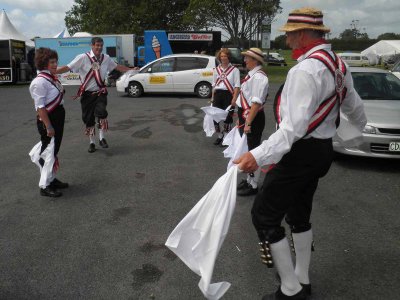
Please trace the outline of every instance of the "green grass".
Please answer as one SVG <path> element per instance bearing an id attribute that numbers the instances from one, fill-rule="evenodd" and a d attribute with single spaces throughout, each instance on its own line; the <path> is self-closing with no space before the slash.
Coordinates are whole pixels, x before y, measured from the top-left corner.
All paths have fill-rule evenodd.
<path id="1" fill-rule="evenodd" d="M 292 59 L 291 56 L 291 50 L 282 50 L 278 52 L 284 57 L 287 64 L 287 66 L 264 66 L 264 70 L 268 76 L 269 82 L 274 83 L 284 83 L 285 80 L 288 72 L 290 68 L 294 66 L 297 62 L 297 61 Z M 277 52 L 279 51 L 271 50 L 271 52 Z"/>

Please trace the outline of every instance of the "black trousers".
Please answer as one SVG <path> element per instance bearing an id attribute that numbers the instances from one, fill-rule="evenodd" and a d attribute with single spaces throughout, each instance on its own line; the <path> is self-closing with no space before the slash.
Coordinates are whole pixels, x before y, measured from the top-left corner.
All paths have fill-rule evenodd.
<path id="1" fill-rule="evenodd" d="M 50 113 L 48 115 L 49 119 L 55 132 L 54 138 L 55 146 L 54 155 L 56 156 L 58 154 L 61 144 L 63 135 L 65 118 L 65 110 L 62 104 L 57 107 Z M 47 130 L 44 123 L 38 118 L 37 121 L 37 125 L 38 131 L 41 137 L 42 146 L 41 149 L 41 153 L 46 149 L 52 138 L 47 136 Z"/>
<path id="2" fill-rule="evenodd" d="M 224 110 L 230 105 L 232 100 L 233 96 L 228 90 L 217 89 L 214 93 L 213 106 Z M 224 122 L 225 124 L 229 124 L 233 123 L 233 112 L 230 112 Z M 215 125 L 219 124 L 214 121 Z"/>
<path id="3" fill-rule="evenodd" d="M 252 221 L 261 239 L 260 231 L 264 231 L 264 237 L 271 243 L 280 241 L 285 235 L 285 231 L 281 224 L 282 220 L 286 215 L 286 221 L 290 226 L 293 232 L 303 232 L 311 229 L 310 218 L 312 207 L 313 197 L 318 185 L 319 178 L 325 176 L 331 165 L 333 158 L 332 139 L 318 139 L 310 138 L 308 139 L 302 139 L 293 144 L 291 151 L 285 155 L 275 167 L 266 174 L 263 185 L 254 202 L 252 210 Z"/>
<path id="4" fill-rule="evenodd" d="M 102 119 L 107 118 L 108 114 L 106 109 L 107 103 L 107 94 L 101 94 L 99 95 L 96 93 L 85 91 L 81 97 L 82 119 L 86 126 L 87 127 L 91 127 L 95 126 L 95 118 Z"/>
<path id="5" fill-rule="evenodd" d="M 263 110 L 260 110 L 256 115 L 251 125 L 251 132 L 247 134 L 247 142 L 249 151 L 259 146 L 261 143 L 262 134 L 265 126 L 265 114 Z M 243 109 L 239 107 L 238 110 L 239 125 L 239 129 L 240 135 L 243 135 L 244 130 L 244 126 L 240 126 L 244 124 L 245 124 L 245 120 L 242 115 L 243 113 Z"/>

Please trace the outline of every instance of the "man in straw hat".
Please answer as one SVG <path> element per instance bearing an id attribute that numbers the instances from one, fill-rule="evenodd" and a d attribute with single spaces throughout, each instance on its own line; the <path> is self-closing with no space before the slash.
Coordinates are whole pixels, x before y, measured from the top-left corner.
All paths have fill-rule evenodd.
<path id="1" fill-rule="evenodd" d="M 263 253 L 262 260 L 268 267 L 276 266 L 281 282 L 280 286 L 275 294 L 267 295 L 262 299 L 306 299 L 311 293 L 311 286 L 308 273 L 313 239 L 310 221 L 313 197 L 318 184 L 318 180 L 328 172 L 333 158 L 332 140 L 339 122 L 339 110 L 348 116 L 349 121 L 361 131 L 367 123 L 361 99 L 354 89 L 351 73 L 323 38 L 330 29 L 323 24 L 323 13 L 315 8 L 302 8 L 291 11 L 287 22 L 280 30 L 286 32 L 286 43 L 293 51 L 293 57 L 299 61 L 289 72 L 285 83 L 275 99 L 274 110 L 278 127 L 277 131 L 273 134 L 258 147 L 245 154 L 236 161 L 240 168 L 246 172 L 252 172 L 264 165 L 270 165 L 269 171 L 266 175 L 262 189 L 256 197 L 252 210 L 253 223 L 257 231 Z M 289 245 L 284 228 L 280 225 L 284 217 L 290 227 L 297 261 L 294 267 L 291 257 Z"/>
<path id="2" fill-rule="evenodd" d="M 267 76 L 262 70 L 262 66 L 264 62 L 263 54 L 261 50 L 257 48 L 251 48 L 243 53 L 246 67 L 249 71 L 247 75 L 242 82 L 240 93 L 240 97 L 237 99 L 236 103 L 238 107 L 239 129 L 241 135 L 246 134 L 247 138 L 248 149 L 251 150 L 260 145 L 262 135 L 265 125 L 265 116 L 263 108 L 268 92 L 268 80 Z M 260 168 L 258 168 L 249 174 L 246 179 L 242 180 L 242 182 L 238 184 L 238 195 L 243 196 L 255 195 L 258 191 L 258 181 L 260 174 Z"/>

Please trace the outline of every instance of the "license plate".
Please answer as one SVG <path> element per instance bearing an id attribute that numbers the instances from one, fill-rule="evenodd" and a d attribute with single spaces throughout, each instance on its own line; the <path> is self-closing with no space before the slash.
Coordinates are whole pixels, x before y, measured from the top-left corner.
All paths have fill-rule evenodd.
<path id="1" fill-rule="evenodd" d="M 400 142 L 390 142 L 389 147 L 389 151 L 394 152 L 400 152 Z"/>

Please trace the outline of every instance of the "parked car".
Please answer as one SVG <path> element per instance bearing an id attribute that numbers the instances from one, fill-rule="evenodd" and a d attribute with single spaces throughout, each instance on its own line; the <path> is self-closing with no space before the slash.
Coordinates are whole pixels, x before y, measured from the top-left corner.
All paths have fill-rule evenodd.
<path id="1" fill-rule="evenodd" d="M 338 53 L 338 57 L 339 56 L 350 66 L 354 67 L 358 67 L 369 66 L 370 64 L 368 58 L 360 53 Z"/>
<path id="2" fill-rule="evenodd" d="M 374 68 L 350 68 L 351 73 L 354 81 L 354 87 L 364 102 L 364 106 L 367 118 L 367 124 L 362 133 L 363 141 L 358 147 L 346 147 L 336 135 L 333 140 L 333 146 L 335 151 L 340 153 L 361 156 L 389 158 L 400 158 L 400 79 L 395 76 L 386 70 Z"/>
<path id="3" fill-rule="evenodd" d="M 397 62 L 396 62 L 391 70 L 391 71 L 394 75 L 400 79 L 400 57 Z"/>
<path id="4" fill-rule="evenodd" d="M 119 78 L 116 83 L 117 91 L 121 93 L 126 93 L 132 97 L 139 97 L 144 93 L 162 92 L 163 93 L 175 93 L 179 92 L 188 93 L 195 93 L 202 98 L 207 98 L 211 97 L 213 73 L 213 69 L 217 64 L 216 58 L 212 56 L 197 54 L 176 54 L 162 57 L 144 66 L 136 74 L 133 72 L 128 72 Z"/>
<path id="5" fill-rule="evenodd" d="M 268 65 L 287 66 L 287 64 L 284 58 L 278 53 L 274 52 L 266 53 L 265 52 L 263 53 L 265 62 L 269 64 Z"/>

